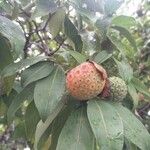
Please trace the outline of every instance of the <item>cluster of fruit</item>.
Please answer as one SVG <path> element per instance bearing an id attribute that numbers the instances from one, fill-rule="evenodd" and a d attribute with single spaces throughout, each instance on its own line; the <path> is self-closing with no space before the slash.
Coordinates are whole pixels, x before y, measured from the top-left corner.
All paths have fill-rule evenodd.
<path id="1" fill-rule="evenodd" d="M 108 99 L 108 98 L 115 101 L 121 101 L 126 97 L 127 93 L 127 86 L 125 82 L 121 78 L 113 76 L 108 78 L 106 70 L 100 65 L 92 61 L 87 61 L 74 68 L 67 73 L 66 83 L 68 91 L 70 92 L 70 94 L 78 100 L 83 101 L 90 100 L 95 97 L 98 96 L 102 97 L 103 98 Z"/>

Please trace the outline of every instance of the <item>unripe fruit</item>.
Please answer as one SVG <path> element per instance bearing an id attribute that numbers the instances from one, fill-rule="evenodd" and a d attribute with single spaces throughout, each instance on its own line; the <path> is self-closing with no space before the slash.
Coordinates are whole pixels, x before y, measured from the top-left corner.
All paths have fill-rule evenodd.
<path id="1" fill-rule="evenodd" d="M 127 93 L 127 86 L 125 82 L 125 81 L 118 77 L 114 77 L 116 76 L 112 77 L 111 77 L 108 79 L 110 84 L 110 91 L 111 97 L 112 97 L 114 101 L 121 101 L 126 97 Z"/>
<path id="2" fill-rule="evenodd" d="M 68 90 L 71 94 L 71 95 L 79 100 L 88 100 L 95 97 L 100 94 L 103 90 L 106 83 L 107 77 L 107 75 L 105 69 L 101 66 L 91 61 L 87 61 L 89 62 L 85 62 L 74 68 L 67 73 L 66 84 Z"/>

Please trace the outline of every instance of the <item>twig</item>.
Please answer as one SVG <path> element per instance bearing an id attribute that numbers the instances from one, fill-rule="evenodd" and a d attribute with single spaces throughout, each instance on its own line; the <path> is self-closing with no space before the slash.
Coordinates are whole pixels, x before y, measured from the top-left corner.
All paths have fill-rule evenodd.
<path id="1" fill-rule="evenodd" d="M 50 54 L 51 56 L 50 50 L 44 42 L 42 38 L 39 33 L 38 27 L 35 21 L 32 22 L 34 23 L 36 30 L 35 30 L 37 34 L 37 36 L 38 36 L 40 41 L 43 48 L 43 50 L 45 53 L 45 54 L 49 56 Z"/>

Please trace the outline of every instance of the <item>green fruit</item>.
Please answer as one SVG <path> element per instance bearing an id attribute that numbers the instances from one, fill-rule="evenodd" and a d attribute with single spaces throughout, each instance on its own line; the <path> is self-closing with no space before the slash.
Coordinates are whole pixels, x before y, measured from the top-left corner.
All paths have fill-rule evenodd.
<path id="1" fill-rule="evenodd" d="M 113 76 L 115 77 L 111 77 L 109 78 L 110 86 L 110 92 L 111 96 L 114 101 L 121 101 L 126 97 L 127 93 L 127 86 L 125 82 L 125 81 L 118 77 Z"/>

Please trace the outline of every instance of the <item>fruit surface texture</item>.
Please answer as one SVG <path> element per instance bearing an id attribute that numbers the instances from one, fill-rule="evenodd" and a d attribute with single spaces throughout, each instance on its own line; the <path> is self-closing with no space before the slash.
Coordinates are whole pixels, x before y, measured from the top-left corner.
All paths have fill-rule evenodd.
<path id="1" fill-rule="evenodd" d="M 87 61 L 89 62 L 85 62 L 74 68 L 67 73 L 66 84 L 68 90 L 71 94 L 73 96 L 79 100 L 88 100 L 95 97 L 100 94 L 103 90 L 106 82 L 107 76 L 107 74 L 104 68 L 101 66 L 92 61 Z"/>
<path id="2" fill-rule="evenodd" d="M 114 77 L 110 77 L 109 79 L 110 85 L 110 92 L 112 97 L 114 101 L 121 101 L 126 97 L 127 93 L 127 86 L 125 82 L 125 81 L 118 77 L 112 76 Z"/>

